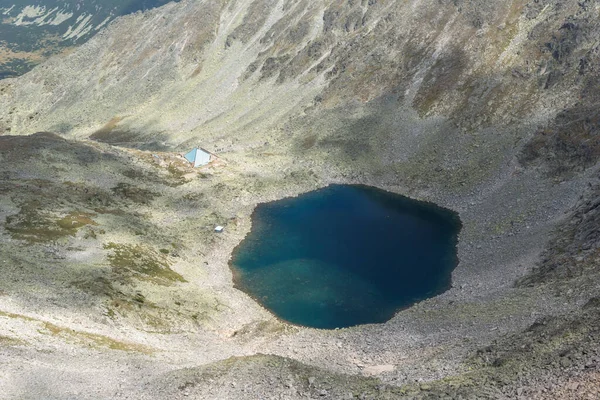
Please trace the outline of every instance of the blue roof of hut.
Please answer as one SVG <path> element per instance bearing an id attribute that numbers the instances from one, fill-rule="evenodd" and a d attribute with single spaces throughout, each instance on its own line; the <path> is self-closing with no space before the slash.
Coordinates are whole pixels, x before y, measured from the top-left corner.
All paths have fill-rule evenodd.
<path id="1" fill-rule="evenodd" d="M 202 149 L 198 148 L 194 148 L 184 156 L 190 163 L 194 164 L 194 168 L 208 164 L 210 161 L 210 153 Z"/>

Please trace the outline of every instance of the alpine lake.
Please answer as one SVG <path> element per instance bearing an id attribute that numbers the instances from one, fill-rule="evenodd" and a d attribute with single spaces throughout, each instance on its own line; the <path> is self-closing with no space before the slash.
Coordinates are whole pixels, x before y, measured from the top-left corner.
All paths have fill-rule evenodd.
<path id="1" fill-rule="evenodd" d="M 450 210 L 371 187 L 355 185 L 331 185 L 325 188 L 293 197 L 258 205 L 252 215 L 252 230 L 234 250 L 230 264 L 233 273 L 235 286 L 249 295 L 282 320 L 298 325 L 324 329 L 343 328 L 362 324 L 387 322 L 399 311 L 421 300 L 435 296 L 449 289 L 451 285 L 451 274 L 458 263 L 456 246 L 461 225 L 458 215 Z"/>

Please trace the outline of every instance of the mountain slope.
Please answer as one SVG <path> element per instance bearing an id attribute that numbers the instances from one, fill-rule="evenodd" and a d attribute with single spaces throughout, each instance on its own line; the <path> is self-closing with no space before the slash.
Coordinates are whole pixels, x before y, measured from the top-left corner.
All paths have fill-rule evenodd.
<path id="1" fill-rule="evenodd" d="M 375 374 L 383 382 L 381 398 L 389 397 L 550 398 L 565 394 L 552 381 L 582 384 L 582 391 L 594 397 L 598 368 L 598 229 L 595 225 L 598 193 L 600 5 L 596 1 L 518 0 L 396 0 L 185 0 L 148 11 L 121 17 L 70 54 L 55 56 L 19 78 L 0 80 L 0 149 L 2 204 L 1 249 L 10 263 L 3 267 L 10 279 L 0 282 L 0 306 L 9 370 L 40 396 L 68 397 L 67 389 L 53 386 L 52 361 L 70 390 L 85 388 L 91 374 L 102 377 L 88 397 L 122 397 L 167 392 L 174 398 L 190 393 L 199 398 L 272 394 L 299 398 L 304 394 L 342 397 L 345 376 Z M 458 249 L 459 261 L 450 291 L 400 312 L 387 323 L 327 332 L 282 324 L 233 286 L 227 258 L 249 229 L 253 206 L 332 183 L 368 184 L 456 209 L 463 223 Z M 219 155 L 219 164 L 194 172 L 174 155 L 197 144 Z M 376 381 L 360 379 L 351 396 L 376 396 Z M 331 374 L 331 383 L 307 379 L 323 370 Z M 261 353 L 294 359 L 292 363 L 276 357 L 250 357 Z M 216 224 L 226 226 L 222 236 L 211 232 Z M 79 367 L 95 359 L 92 373 Z M 28 376 L 45 376 L 36 387 Z M 118 389 L 122 372 L 128 389 Z"/>
<path id="2" fill-rule="evenodd" d="M 89 0 L 83 1 L 61 0 L 13 0 L 0 2 L 0 79 L 22 74 L 53 54 L 65 51 L 79 44 L 83 43 L 108 24 L 116 17 L 162 5 L 168 2 L 164 0 L 147 0 L 105 1 Z"/>
<path id="3" fill-rule="evenodd" d="M 428 116 L 442 117 L 463 132 L 470 132 L 547 123 L 560 111 L 577 114 L 581 97 L 586 106 L 597 103 L 597 72 L 594 67 L 598 57 L 596 7 L 586 2 L 536 2 L 513 1 L 484 6 L 473 1 L 459 3 L 449 2 L 268 2 L 190 2 L 123 19 L 79 51 L 33 72 L 22 84 L 4 82 L 0 130 L 21 133 L 45 129 L 83 137 L 119 119 L 113 130 L 126 131 L 131 137 L 166 135 L 174 145 L 189 138 L 243 130 L 281 128 L 282 121 L 311 112 L 311 121 L 329 116 L 329 112 L 394 96 L 399 111 L 417 123 Z M 571 137 L 577 147 L 585 137 Z M 27 112 L 15 112 L 25 102 Z"/>

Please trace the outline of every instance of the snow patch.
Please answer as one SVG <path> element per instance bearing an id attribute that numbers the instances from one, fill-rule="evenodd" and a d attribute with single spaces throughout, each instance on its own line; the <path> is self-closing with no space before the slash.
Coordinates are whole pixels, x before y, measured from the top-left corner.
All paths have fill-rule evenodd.
<path id="1" fill-rule="evenodd" d="M 88 15 L 84 13 L 77 17 L 75 26 L 69 26 L 68 30 L 63 36 L 64 39 L 78 39 L 86 34 L 90 32 L 93 27 L 92 24 L 88 25 L 93 17 L 92 15 Z"/>
<path id="2" fill-rule="evenodd" d="M 86 19 L 86 13 L 82 13 L 84 14 L 81 14 L 77 17 L 76 22 L 77 23 L 81 22 L 85 17 Z"/>
<path id="3" fill-rule="evenodd" d="M 112 13 L 111 16 L 108 17 L 104 20 L 97 26 L 96 26 L 95 30 L 97 31 L 99 30 L 111 20 L 112 16 Z"/>
<path id="4" fill-rule="evenodd" d="M 18 26 L 37 25 L 37 26 L 52 25 L 56 26 L 61 24 L 72 17 L 73 13 L 69 12 L 65 9 L 59 10 L 59 7 L 48 10 L 43 6 L 26 6 L 14 20 L 13 24 Z M 2 13 L 6 15 L 15 6 L 8 10 Z"/>
<path id="5" fill-rule="evenodd" d="M 29 5 L 24 7 L 17 17 L 13 24 L 18 26 L 23 25 L 30 25 L 34 23 L 34 21 L 25 21 L 25 19 L 31 19 L 38 18 L 42 16 L 46 13 L 46 8 L 43 6 L 31 6 Z"/>
<path id="6" fill-rule="evenodd" d="M 7 15 L 14 9 L 15 5 L 13 4 L 10 8 L 6 9 L 1 9 L 3 15 Z"/>
<path id="7" fill-rule="evenodd" d="M 58 10 L 58 7 L 55 8 L 42 15 L 38 18 L 37 18 L 32 22 L 30 23 L 35 25 L 42 26 L 47 24 L 49 23 L 45 21 L 51 14 Z"/>
<path id="8" fill-rule="evenodd" d="M 57 12 L 53 19 L 48 23 L 51 25 L 59 25 L 71 18 L 74 14 L 69 12 L 63 12 L 62 10 Z"/>

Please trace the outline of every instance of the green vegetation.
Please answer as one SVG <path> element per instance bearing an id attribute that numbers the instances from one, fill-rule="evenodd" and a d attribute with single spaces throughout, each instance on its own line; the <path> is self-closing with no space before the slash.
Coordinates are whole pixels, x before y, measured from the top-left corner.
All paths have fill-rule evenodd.
<path id="1" fill-rule="evenodd" d="M 137 187 L 127 183 L 122 182 L 117 184 L 112 190 L 115 194 L 123 198 L 130 200 L 135 203 L 142 204 L 149 204 L 157 195 L 157 194 L 149 190 Z"/>
<path id="2" fill-rule="evenodd" d="M 13 238 L 26 241 L 30 243 L 39 243 L 56 241 L 62 238 L 75 235 L 80 228 L 89 225 L 98 225 L 92 218 L 96 214 L 83 212 L 74 211 L 61 218 L 56 218 L 50 213 L 40 208 L 40 203 L 36 201 L 31 201 L 21 206 L 19 213 L 6 217 L 6 230 L 11 233 Z"/>
<path id="3" fill-rule="evenodd" d="M 15 346 L 23 345 L 27 345 L 27 341 L 26 343 L 25 341 L 20 339 L 2 335 L 0 335 L 0 348 L 4 347 Z"/>
<path id="4" fill-rule="evenodd" d="M 199 315 L 189 315 L 181 312 L 179 308 L 175 310 L 162 307 L 153 302 L 148 300 L 144 294 L 138 290 L 134 289 L 136 286 L 131 284 L 134 282 L 126 282 L 127 286 L 119 285 L 119 280 L 124 278 L 116 274 L 109 277 L 98 277 L 90 279 L 79 280 L 71 283 L 71 286 L 80 290 L 88 294 L 99 298 L 102 302 L 105 316 L 113 320 L 119 318 L 131 319 L 142 323 L 142 329 L 165 333 L 173 330 L 174 320 L 189 319 L 197 323 Z"/>
<path id="5" fill-rule="evenodd" d="M 153 250 L 146 246 L 140 245 L 119 244 L 110 242 L 103 247 L 108 250 L 112 250 L 112 253 L 108 255 L 108 259 L 114 272 L 123 277 L 137 279 L 151 282 L 162 285 L 169 285 L 175 282 L 186 282 L 183 277 L 171 269 L 166 256 Z"/>
<path id="6" fill-rule="evenodd" d="M 75 330 L 59 326 L 49 322 L 40 320 L 23 315 L 0 311 L 0 317 L 23 320 L 42 324 L 42 329 L 38 330 L 42 334 L 47 334 L 67 340 L 83 346 L 96 348 L 103 347 L 121 351 L 138 352 L 149 354 L 155 351 L 151 348 L 143 345 L 117 340 L 103 335 Z M 0 336 L 0 346 L 4 343 L 11 345 L 26 344 L 25 342 L 15 339 Z"/>
<path id="7" fill-rule="evenodd" d="M 184 184 L 188 182 L 185 178 L 186 171 L 176 167 L 174 164 L 170 164 L 167 169 L 167 170 L 173 179 L 174 177 L 174 182 L 170 185 L 176 187 Z"/>
<path id="8" fill-rule="evenodd" d="M 149 329 L 153 331 L 166 333 L 171 331 L 172 325 L 171 317 L 176 314 L 159 307 L 155 304 L 146 300 L 144 296 L 140 293 L 136 293 L 132 298 L 124 298 L 123 296 L 109 301 L 106 307 L 106 316 L 114 320 L 117 315 L 125 318 L 135 316 L 136 319 L 142 322 L 145 330 Z"/>
<path id="9" fill-rule="evenodd" d="M 237 337 L 255 336 L 259 337 L 274 334 L 279 334 L 287 332 L 289 330 L 295 330 L 296 328 L 284 324 L 277 321 L 267 320 L 269 321 L 261 321 L 245 325 L 240 329 L 234 332 L 233 332 L 232 336 Z"/>
<path id="10" fill-rule="evenodd" d="M 84 226 L 89 225 L 97 225 L 97 223 L 90 218 L 96 215 L 92 213 L 84 213 L 72 212 L 63 218 L 57 221 L 59 227 L 64 230 L 76 230 Z"/>
<path id="11" fill-rule="evenodd" d="M 61 327 L 48 322 L 43 322 L 43 328 L 40 333 L 52 335 L 77 344 L 89 347 L 100 348 L 104 347 L 109 349 L 129 352 L 138 352 L 147 354 L 151 354 L 154 350 L 150 347 L 134 343 L 116 340 L 107 336 L 81 331 L 76 331 L 72 329 Z"/>

